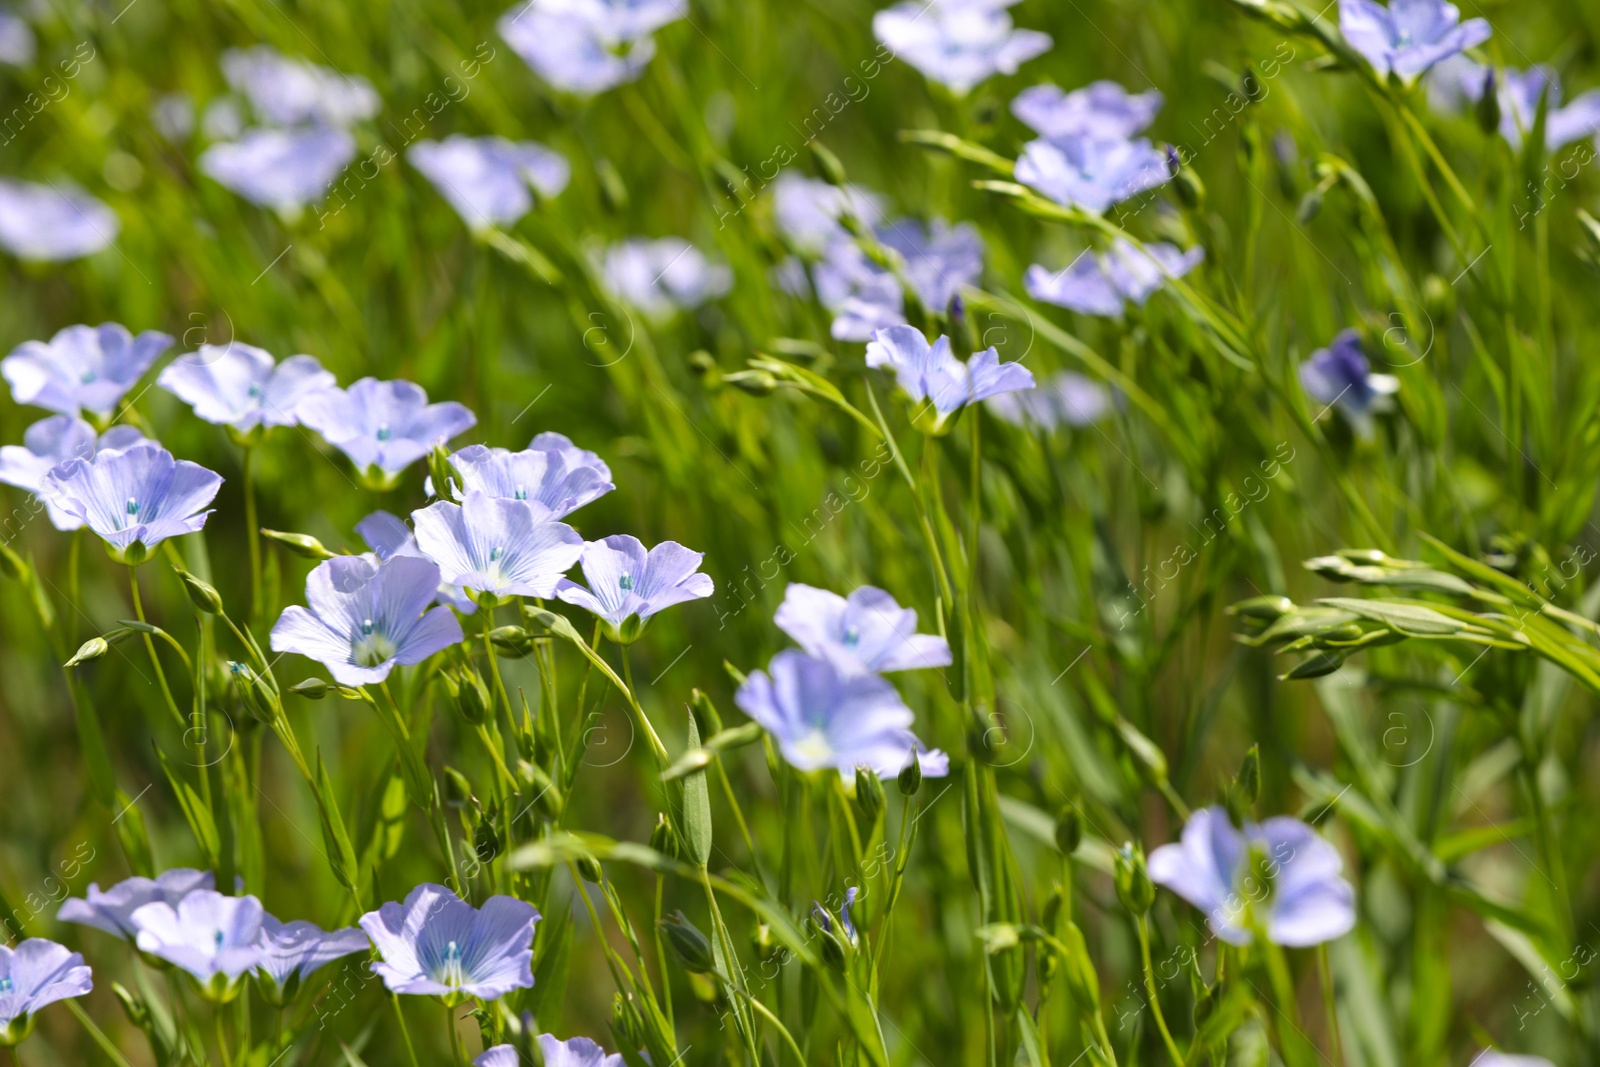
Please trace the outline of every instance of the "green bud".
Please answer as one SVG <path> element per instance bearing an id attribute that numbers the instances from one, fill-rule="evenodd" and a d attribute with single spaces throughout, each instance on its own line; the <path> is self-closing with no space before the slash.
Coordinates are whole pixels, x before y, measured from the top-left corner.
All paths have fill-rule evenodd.
<path id="1" fill-rule="evenodd" d="M 70 668 L 97 658 L 104 655 L 110 649 L 110 644 L 105 638 L 97 636 L 84 642 L 73 656 L 63 666 Z"/>
<path id="2" fill-rule="evenodd" d="M 582 855 L 575 860 L 575 865 L 580 875 L 585 881 L 598 885 L 603 884 L 603 868 L 597 859 L 590 855 Z"/>
<path id="3" fill-rule="evenodd" d="M 630 999 L 620 992 L 616 992 L 613 998 L 613 1007 L 610 1027 L 619 1047 L 633 1049 L 641 1048 L 644 1044 L 642 1024 L 637 1012 Z"/>
<path id="4" fill-rule="evenodd" d="M 819 140 L 811 140 L 810 147 L 814 163 L 820 178 L 837 187 L 844 187 L 847 183 L 846 172 L 839 158 Z"/>
<path id="5" fill-rule="evenodd" d="M 288 688 L 290 692 L 305 699 L 314 700 L 321 700 L 325 698 L 330 689 L 329 683 L 320 678 L 311 677 Z"/>
<path id="6" fill-rule="evenodd" d="M 765 963 L 777 958 L 783 950 L 781 945 L 773 935 L 770 924 L 763 922 L 758 922 L 751 936 L 751 946 L 759 960 Z"/>
<path id="7" fill-rule="evenodd" d="M 1099 1012 L 1099 981 L 1081 931 L 1074 922 L 1068 921 L 1058 939 L 1067 951 L 1063 962 L 1063 972 L 1074 998 L 1091 1014 Z"/>
<path id="8" fill-rule="evenodd" d="M 454 696 L 457 710 L 468 724 L 477 725 L 484 723 L 488 718 L 492 704 L 492 699 L 488 688 L 476 670 L 469 666 L 463 666 L 458 671 L 457 686 Z"/>
<path id="9" fill-rule="evenodd" d="M 912 797 L 919 791 L 922 781 L 922 773 L 916 749 L 912 747 L 910 754 L 909 762 L 900 770 L 898 777 L 898 790 L 904 797 Z"/>
<path id="10" fill-rule="evenodd" d="M 501 853 L 503 844 L 498 833 L 495 814 L 493 810 L 480 820 L 475 828 L 474 841 L 474 852 L 480 863 L 488 863 Z"/>
<path id="11" fill-rule="evenodd" d="M 334 558 L 335 554 L 326 549 L 319 540 L 309 535 L 289 532 L 285 532 L 262 528 L 260 532 L 263 537 L 282 545 L 293 554 L 301 557 L 320 561 Z"/>
<path id="12" fill-rule="evenodd" d="M 779 387 L 777 380 L 769 371 L 759 370 L 745 370 L 724 375 L 721 381 L 753 396 L 762 397 L 770 395 Z"/>
<path id="13" fill-rule="evenodd" d="M 1319 651 L 1299 664 L 1287 673 L 1281 676 L 1279 680 L 1302 680 L 1318 678 L 1335 672 L 1342 667 L 1345 657 L 1336 653 Z"/>
<path id="14" fill-rule="evenodd" d="M 1320 214 L 1324 199 L 1324 194 L 1319 186 L 1308 191 L 1302 198 L 1297 210 L 1297 220 L 1302 224 L 1306 224 L 1312 221 Z"/>
<path id="15" fill-rule="evenodd" d="M 458 492 L 460 477 L 450 461 L 450 455 L 442 443 L 433 445 L 427 456 L 427 465 L 433 494 L 440 500 L 455 503 L 460 503 Z"/>
<path id="16" fill-rule="evenodd" d="M 1143 848 L 1129 841 L 1115 853 L 1114 881 L 1119 902 L 1133 915 L 1142 916 L 1148 913 L 1154 902 L 1155 890 L 1147 871 Z"/>
<path id="17" fill-rule="evenodd" d="M 650 847 L 655 851 L 670 858 L 677 859 L 681 852 L 677 834 L 670 821 L 664 813 L 658 813 L 657 823 L 652 832 L 649 842 Z"/>
<path id="18" fill-rule="evenodd" d="M 868 828 L 868 833 L 885 809 L 885 796 L 879 776 L 869 767 L 863 765 L 856 768 L 855 785 L 855 804 Z"/>
<path id="19" fill-rule="evenodd" d="M 232 660 L 229 669 L 233 683 L 243 704 L 252 717 L 263 724 L 270 724 L 276 721 L 281 712 L 281 705 L 276 691 L 246 664 Z"/>
<path id="20" fill-rule="evenodd" d="M 443 801 L 447 806 L 458 809 L 465 807 L 473 796 L 471 784 L 464 774 L 448 765 L 443 768 Z"/>
<path id="21" fill-rule="evenodd" d="M 1076 805 L 1068 804 L 1061 809 L 1055 825 L 1055 842 L 1064 856 L 1070 856 L 1075 853 L 1082 839 L 1082 816 Z"/>
<path id="22" fill-rule="evenodd" d="M 1480 129 L 1487 134 L 1494 135 L 1498 132 L 1502 116 L 1498 92 L 1498 80 L 1495 70 L 1491 67 L 1485 71 L 1483 82 L 1475 111 L 1475 115 Z"/>
<path id="23" fill-rule="evenodd" d="M 704 350 L 697 350 L 690 355 L 687 360 L 690 369 L 698 376 L 704 377 L 712 374 L 718 370 L 718 364 L 714 356 Z"/>
<path id="24" fill-rule="evenodd" d="M 217 615 L 223 612 L 223 602 L 216 588 L 183 569 L 174 568 L 180 576 L 190 600 L 198 610 L 206 614 Z"/>
<path id="25" fill-rule="evenodd" d="M 690 706 L 695 715 L 701 735 L 705 738 L 713 737 L 723 730 L 723 723 L 718 712 L 710 698 L 700 688 L 691 689 Z"/>
<path id="26" fill-rule="evenodd" d="M 148 1008 L 140 996 L 124 987 L 121 983 L 113 980 L 111 984 L 112 991 L 122 1007 L 130 1022 L 141 1030 L 148 1030 L 151 1020 Z"/>
<path id="27" fill-rule="evenodd" d="M 1424 278 L 1421 295 L 1424 311 L 1435 326 L 1446 321 L 1453 315 L 1455 308 L 1455 288 L 1439 275 L 1431 273 Z"/>
<path id="28" fill-rule="evenodd" d="M 1270 595 L 1251 598 L 1231 605 L 1226 609 L 1227 613 L 1270 622 L 1274 621 L 1296 608 L 1294 602 L 1287 597 Z"/>
<path id="29" fill-rule="evenodd" d="M 1235 783 L 1240 795 L 1253 806 L 1259 798 L 1261 782 L 1261 773 L 1259 744 L 1253 744 L 1246 753 Z"/>
<path id="30" fill-rule="evenodd" d="M 507 625 L 498 627 L 490 631 L 489 639 L 499 653 L 515 658 L 524 658 L 533 651 L 533 639 L 526 629 L 519 626 Z"/>
<path id="31" fill-rule="evenodd" d="M 665 934 L 668 944 L 684 969 L 693 974 L 703 974 L 713 971 L 715 964 L 710 941 L 679 910 L 657 922 Z"/>

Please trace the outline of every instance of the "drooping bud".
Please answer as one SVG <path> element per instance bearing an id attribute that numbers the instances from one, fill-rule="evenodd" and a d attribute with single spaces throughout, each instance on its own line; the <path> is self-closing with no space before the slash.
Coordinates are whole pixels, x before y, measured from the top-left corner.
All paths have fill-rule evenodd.
<path id="1" fill-rule="evenodd" d="M 602 884 L 604 876 L 602 866 L 596 858 L 590 855 L 584 855 L 577 858 L 574 862 L 580 876 L 586 881 L 598 885 Z"/>
<path id="2" fill-rule="evenodd" d="M 505 624 L 490 631 L 489 638 L 498 653 L 514 658 L 524 658 L 533 651 L 533 638 L 523 627 Z"/>
<path id="3" fill-rule="evenodd" d="M 723 375 L 721 381 L 753 396 L 762 397 L 770 395 L 778 388 L 778 381 L 770 372 L 763 370 L 746 370 Z"/>
<path id="4" fill-rule="evenodd" d="M 1148 913 L 1154 901 L 1155 890 L 1147 871 L 1144 853 L 1141 847 L 1129 841 L 1115 853 L 1114 881 L 1119 902 L 1133 915 L 1142 916 Z"/>
<path id="5" fill-rule="evenodd" d="M 306 699 L 313 700 L 321 700 L 328 694 L 330 687 L 328 682 L 318 677 L 311 677 L 290 687 L 288 691 Z"/>
<path id="6" fill-rule="evenodd" d="M 229 663 L 229 671 L 241 701 L 252 717 L 264 724 L 272 724 L 282 713 L 281 704 L 277 693 L 274 688 L 245 663 L 233 661 Z"/>
<path id="7" fill-rule="evenodd" d="M 78 650 L 63 666 L 70 668 L 95 659 L 104 655 L 110 649 L 110 644 L 105 638 L 97 636 L 85 641 Z"/>
<path id="8" fill-rule="evenodd" d="M 650 847 L 655 851 L 675 860 L 680 854 L 678 835 L 665 813 L 658 813 L 657 823 L 652 832 L 649 842 Z"/>
<path id="9" fill-rule="evenodd" d="M 185 570 L 174 567 L 184 584 L 185 590 L 196 609 L 206 614 L 217 615 L 223 612 L 223 602 L 215 587 Z"/>

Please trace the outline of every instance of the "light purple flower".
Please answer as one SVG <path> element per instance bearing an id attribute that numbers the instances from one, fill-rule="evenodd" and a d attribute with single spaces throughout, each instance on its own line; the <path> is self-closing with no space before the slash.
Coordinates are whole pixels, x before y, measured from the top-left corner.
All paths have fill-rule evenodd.
<path id="1" fill-rule="evenodd" d="M 1559 74 L 1550 66 L 1536 65 L 1524 71 L 1508 68 L 1498 72 L 1458 55 L 1435 68 L 1428 77 L 1429 95 L 1442 110 L 1452 110 L 1480 100 L 1487 85 L 1496 85 L 1500 115 L 1499 132 L 1515 148 L 1520 149 L 1525 135 L 1531 131 L 1537 116 L 1539 101 L 1549 87 L 1545 132 L 1546 149 L 1553 152 L 1581 138 L 1600 132 L 1600 90 L 1589 90 L 1564 106 Z"/>
<path id="2" fill-rule="evenodd" d="M 158 445 L 146 443 L 119 450 L 101 452 L 90 459 L 71 458 L 51 471 L 45 478 L 41 494 L 65 514 L 82 523 L 103 539 L 118 558 L 131 564 L 140 563 L 161 540 L 202 530 L 211 511 L 204 508 L 213 500 L 224 479 L 193 462 L 178 460 Z"/>
<path id="3" fill-rule="evenodd" d="M 158 901 L 143 905 L 132 913 L 132 924 L 137 931 L 136 944 L 141 952 L 165 960 L 194 976 L 204 996 L 221 1004 L 233 999 L 239 989 L 239 979 L 262 963 L 258 943 L 265 911 L 256 896 L 227 896 L 210 889 L 199 889 L 186 894 L 174 904 Z"/>
<path id="4" fill-rule="evenodd" d="M 579 449 L 561 434 L 545 433 L 538 435 L 527 450 L 516 452 L 474 444 L 458 451 L 449 457 L 462 491 L 478 491 L 492 497 L 536 503 L 548 510 L 551 518 L 559 518 L 615 489 L 608 466 L 594 453 Z"/>
<path id="5" fill-rule="evenodd" d="M 1485 1050 L 1472 1060 L 1469 1067 L 1557 1067 L 1552 1061 L 1539 1056 L 1504 1053 L 1496 1050 Z"/>
<path id="6" fill-rule="evenodd" d="M 63 261 L 84 257 L 109 247 L 121 229 L 118 217 L 108 206 L 71 183 L 60 181 L 42 184 L 0 178 L 0 247 L 24 260 Z"/>
<path id="7" fill-rule="evenodd" d="M 11 1047 L 19 1043 L 32 1032 L 34 1013 L 54 1002 L 87 994 L 93 987 L 91 971 L 80 954 L 69 950 L 60 944 L 41 938 L 29 938 L 12 947 L 0 945 L 0 1046 Z"/>
<path id="8" fill-rule="evenodd" d="M 392 992 L 440 996 L 455 1004 L 467 995 L 493 1001 L 514 989 L 533 986 L 531 945 L 539 913 L 533 906 L 508 896 L 492 896 L 477 910 L 443 886 L 425 883 L 413 889 L 403 904 L 389 902 L 358 920 L 383 959 L 370 965 Z"/>
<path id="9" fill-rule="evenodd" d="M 219 183 L 256 204 L 291 215 L 308 204 L 320 202 L 336 178 L 357 155 L 356 141 L 347 131 L 329 127 L 309 127 L 290 130 L 267 128 L 249 129 L 236 141 L 218 143 L 207 148 L 198 161 L 201 169 Z"/>
<path id="10" fill-rule="evenodd" d="M 29 24 L 21 18 L 8 11 L 0 10 L 0 63 L 16 66 L 27 66 L 32 63 L 36 53 L 36 38 Z"/>
<path id="11" fill-rule="evenodd" d="M 869 227 L 879 224 L 883 217 L 883 197 L 855 185 L 837 187 L 828 182 L 799 175 L 786 170 L 772 183 L 773 212 L 777 227 L 793 248 L 805 255 L 820 255 L 835 240 L 849 240 L 849 233 L 839 220 L 849 213 Z"/>
<path id="12" fill-rule="evenodd" d="M 413 166 L 428 178 L 468 225 L 475 229 L 512 225 L 535 206 L 529 188 L 545 199 L 555 198 L 566 186 L 570 178 L 570 165 L 564 156 L 536 142 L 513 142 L 500 137 L 469 137 L 457 134 L 440 141 L 417 141 L 406 153 Z"/>
<path id="13" fill-rule="evenodd" d="M 866 362 L 869 367 L 892 369 L 902 390 L 914 401 L 929 400 L 938 414 L 936 425 L 942 425 L 948 417 L 966 405 L 1007 392 L 1034 388 L 1033 372 L 1015 362 L 1001 363 L 994 347 L 975 354 L 964 365 L 952 355 L 948 337 L 942 336 L 931 345 L 920 331 L 910 326 L 893 326 L 876 332 L 867 347 Z"/>
<path id="14" fill-rule="evenodd" d="M 155 902 L 175 904 L 193 891 L 214 889 L 213 872 L 182 868 L 165 870 L 155 880 L 137 876 L 126 879 L 107 890 L 101 891 L 96 883 L 91 883 L 84 899 L 73 898 L 64 902 L 57 915 L 58 920 L 90 926 L 121 938 L 130 939 L 138 932 L 132 921 L 132 914 L 143 905 Z"/>
<path id="15" fill-rule="evenodd" d="M 583 538 L 568 525 L 554 520 L 542 505 L 524 500 L 492 497 L 476 490 L 467 490 L 460 505 L 441 500 L 412 514 L 416 540 L 423 553 L 439 565 L 442 581 L 502 602 L 518 596 L 547 598 L 553 595 L 558 583 L 584 552 Z"/>
<path id="16" fill-rule="evenodd" d="M 464 406 L 454 401 L 429 404 L 425 389 L 404 380 L 382 381 L 368 377 L 355 382 L 348 390 L 326 389 L 303 399 L 297 411 L 301 423 L 319 432 L 329 443 L 350 457 L 359 473 L 377 472 L 377 480 L 389 481 L 431 449 L 474 426 L 477 418 Z"/>
<path id="17" fill-rule="evenodd" d="M 1130 93 L 1117 82 L 1101 80 L 1069 93 L 1052 84 L 1041 84 L 1023 91 L 1011 103 L 1011 112 L 1045 139 L 1079 138 L 1128 139 L 1143 131 L 1153 122 L 1163 103 L 1162 93 L 1154 89 L 1138 94 Z"/>
<path id="18" fill-rule="evenodd" d="M 697 572 L 704 555 L 669 540 L 647 550 L 639 539 L 626 535 L 616 535 L 584 544 L 581 561 L 588 588 L 566 579 L 556 589 L 558 599 L 590 611 L 616 628 L 634 615 L 644 621 L 669 606 L 710 596 L 714 588 L 711 576 Z"/>
<path id="19" fill-rule="evenodd" d="M 951 226 L 938 218 L 928 225 L 906 218 L 878 226 L 874 233 L 880 245 L 898 257 L 900 268 L 920 303 L 932 312 L 945 312 L 964 286 L 975 284 L 983 272 L 984 245 L 976 230 L 966 223 Z M 876 330 L 906 323 L 901 285 L 893 272 L 871 260 L 855 241 L 846 239 L 835 241 L 815 270 L 819 302 L 836 314 L 830 331 L 837 340 L 868 341 Z"/>
<path id="20" fill-rule="evenodd" d="M 752 671 L 734 698 L 744 712 L 773 736 L 787 762 L 801 770 L 837 769 L 848 781 L 853 779 L 857 766 L 864 766 L 881 776 L 895 775 L 907 765 L 915 749 L 924 776 L 943 777 L 948 773 L 948 757 L 938 750 L 926 750 L 910 729 L 915 719 L 892 685 L 875 673 L 842 673 L 831 662 L 794 650 L 781 651 L 770 663 L 770 672 Z"/>
<path id="21" fill-rule="evenodd" d="M 850 916 L 850 910 L 859 894 L 859 887 L 851 886 L 847 888 L 840 906 L 839 915 L 843 936 L 849 944 L 854 945 L 858 940 L 858 934 Z M 814 921 L 825 933 L 832 933 L 832 917 L 819 901 L 814 900 L 811 914 Z"/>
<path id="22" fill-rule="evenodd" d="M 267 45 L 243 49 L 229 49 L 222 54 L 221 65 L 230 87 L 248 97 L 257 116 L 266 124 L 285 127 L 306 124 L 346 127 L 376 115 L 382 102 L 368 80 L 284 55 Z"/>
<path id="23" fill-rule="evenodd" d="M 316 970 L 338 959 L 371 948 L 367 935 L 357 928 L 348 927 L 328 932 L 311 922 L 300 920 L 284 923 L 269 914 L 263 914 L 256 946 L 258 956 L 257 971 L 263 992 L 269 1003 L 280 1005 L 293 998 L 300 987 Z"/>
<path id="24" fill-rule="evenodd" d="M 418 545 L 412 529 L 399 517 L 387 511 L 379 510 L 370 514 L 357 523 L 355 528 L 374 555 L 382 562 L 396 556 L 427 559 Z M 441 581 L 437 591 L 436 602 L 453 608 L 467 615 L 476 612 L 476 605 L 461 587 Z"/>
<path id="25" fill-rule="evenodd" d="M 1111 317 L 1121 316 L 1126 301 L 1141 306 L 1170 279 L 1184 276 L 1204 259 L 1204 249 L 1198 245 L 1186 252 L 1166 242 L 1155 242 L 1140 247 L 1119 237 L 1109 251 L 1097 254 L 1083 253 L 1063 270 L 1052 272 L 1037 264 L 1030 267 L 1024 276 L 1024 285 L 1029 295 L 1039 300 L 1065 307 L 1083 314 Z"/>
<path id="26" fill-rule="evenodd" d="M 15 401 L 75 417 L 85 410 L 100 416 L 109 415 L 160 355 L 173 343 L 173 337 L 158 331 L 144 331 L 136 337 L 118 323 L 105 323 L 98 327 L 75 325 L 59 330 L 49 342 L 32 340 L 22 343 L 0 363 L 0 372 L 10 385 Z"/>
<path id="27" fill-rule="evenodd" d="M 583 17 L 574 10 L 582 6 L 611 7 L 603 3 L 588 5 L 579 0 L 538 0 L 506 12 L 497 25 L 500 35 L 542 80 L 558 90 L 586 96 L 596 94 L 638 78 L 655 54 L 655 41 L 649 36 L 620 37 L 604 20 Z M 642 23 L 623 19 L 614 30 L 629 31 Z M 680 14 L 687 8 L 679 2 Z"/>
<path id="28" fill-rule="evenodd" d="M 636 238 L 619 242 L 606 250 L 601 268 L 607 286 L 617 298 L 654 318 L 667 318 L 679 309 L 690 310 L 727 293 L 732 286 L 732 275 L 727 266 L 712 261 L 698 249 L 680 238 L 669 237 L 656 240 Z"/>
<path id="29" fill-rule="evenodd" d="M 1480 17 L 1461 22 L 1458 7 L 1443 0 L 1394 0 L 1387 8 L 1371 0 L 1339 0 L 1341 31 L 1350 46 L 1365 57 L 1381 78 L 1392 73 L 1408 84 L 1441 61 L 1485 42 L 1491 34 L 1490 24 Z"/>
<path id="30" fill-rule="evenodd" d="M 948 666 L 952 661 L 950 648 L 944 636 L 918 634 L 916 610 L 901 607 L 888 592 L 871 586 L 859 587 L 846 597 L 801 583 L 791 583 L 773 622 L 812 656 L 827 659 L 842 673 L 881 672 Z"/>
<path id="31" fill-rule="evenodd" d="M 1310 359 L 1300 365 L 1299 374 L 1302 387 L 1311 399 L 1323 405 L 1337 406 L 1362 438 L 1370 436 L 1373 428 L 1373 414 L 1387 409 L 1390 397 L 1400 388 L 1400 381 L 1392 375 L 1372 373 L 1356 330 L 1348 328 L 1338 334 L 1329 347 L 1315 351 Z"/>
<path id="32" fill-rule="evenodd" d="M 1354 890 L 1341 875 L 1342 860 L 1337 849 L 1301 820 L 1280 816 L 1234 828 L 1224 808 L 1212 807 L 1193 812 L 1185 826 L 1179 843 L 1163 845 L 1148 856 L 1149 877 L 1205 912 L 1211 929 L 1223 941 L 1240 946 L 1253 940 L 1252 922 L 1261 924 L 1269 941 L 1291 947 L 1305 947 L 1337 939 L 1355 924 Z M 1259 867 L 1269 875 L 1269 885 L 1261 885 L 1252 872 Z"/>
<path id="33" fill-rule="evenodd" d="M 296 412 L 301 401 L 314 393 L 336 386 L 336 379 L 311 355 L 294 355 L 275 365 L 272 354 L 254 346 L 232 341 L 226 346 L 203 345 L 195 352 L 180 356 L 165 368 L 157 379 L 159 385 L 190 405 L 200 419 L 247 434 L 259 427 L 292 426 L 298 423 Z"/>
<path id="34" fill-rule="evenodd" d="M 549 1034 L 540 1034 L 537 1038 L 545 1067 L 623 1067 L 625 1062 L 621 1054 L 607 1054 L 601 1046 L 586 1037 L 576 1037 L 562 1041 Z M 513 1045 L 505 1044 L 488 1049 L 473 1061 L 473 1067 L 524 1067 Z"/>
<path id="35" fill-rule="evenodd" d="M 30 491 L 45 505 L 52 524 L 58 529 L 66 531 L 81 528 L 82 522 L 57 506 L 43 491 L 45 477 L 53 469 L 70 458 L 91 458 L 100 452 L 122 449 L 149 442 L 134 426 L 118 425 L 97 436 L 93 426 L 81 419 L 68 415 L 55 415 L 34 423 L 24 432 L 23 445 L 0 446 L 0 482 Z"/>
<path id="36" fill-rule="evenodd" d="M 414 665 L 464 639 L 460 624 L 449 607 L 430 607 L 438 592 L 441 580 L 438 566 L 430 560 L 396 554 L 381 562 L 370 556 L 340 556 L 321 562 L 308 576 L 306 588 L 307 608 L 296 605 L 286 608 L 271 631 L 271 648 L 278 652 L 295 652 L 325 664 L 339 684 L 354 686 L 384 681 L 395 665 Z"/>
<path id="37" fill-rule="evenodd" d="M 1025 62 L 1049 50 L 1053 41 L 1046 33 L 1016 28 L 1002 5 L 929 3 L 912 0 L 875 13 L 872 26 L 877 39 L 931 80 L 939 82 L 960 96 L 995 74 L 1013 74 Z"/>
<path id="38" fill-rule="evenodd" d="M 1059 140 L 1038 139 L 1027 143 L 1014 171 L 1016 179 L 1058 203 L 1099 215 L 1115 204 L 1170 181 L 1167 157 L 1144 138 L 1132 140 L 1082 137 Z"/>
<path id="39" fill-rule="evenodd" d="M 1003 394 L 985 401 L 990 411 L 1007 422 L 1020 426 L 1031 424 L 1046 430 L 1054 430 L 1060 426 L 1085 427 L 1097 421 L 1111 408 L 1113 401 L 1111 391 L 1102 383 L 1072 372 L 1064 372 L 1044 380 L 1033 390 Z"/>

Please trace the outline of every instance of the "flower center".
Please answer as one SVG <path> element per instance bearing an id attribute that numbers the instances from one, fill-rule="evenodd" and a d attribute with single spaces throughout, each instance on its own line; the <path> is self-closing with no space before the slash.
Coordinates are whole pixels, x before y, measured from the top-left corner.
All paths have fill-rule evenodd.
<path id="1" fill-rule="evenodd" d="M 220 929 L 214 933 L 214 941 L 215 947 L 219 950 L 222 948 L 224 940 L 224 934 Z"/>
<path id="2" fill-rule="evenodd" d="M 504 555 L 504 549 L 500 546 L 495 546 L 491 549 L 488 560 L 492 563 L 499 561 Z"/>
<path id="3" fill-rule="evenodd" d="M 1411 45 L 1413 41 L 1411 33 L 1407 30 L 1402 29 L 1397 33 L 1395 43 L 1397 47 L 1407 47 Z"/>
<path id="4" fill-rule="evenodd" d="M 435 979 L 442 984 L 455 988 L 464 985 L 466 980 L 462 967 L 462 950 L 456 941 L 452 940 L 447 944 L 441 965 Z"/>
<path id="5" fill-rule="evenodd" d="M 259 384 L 252 383 L 247 390 L 247 396 L 253 400 L 258 400 L 262 398 L 263 394 L 262 390 Z"/>
<path id="6" fill-rule="evenodd" d="M 80 383 L 86 385 L 91 384 L 97 380 L 97 375 L 95 371 L 91 370 L 84 370 L 80 377 Z"/>
<path id="7" fill-rule="evenodd" d="M 375 436 L 378 441 L 382 442 L 390 440 L 392 435 L 390 427 L 387 423 L 381 423 L 377 428 Z"/>
<path id="8" fill-rule="evenodd" d="M 140 503 L 132 496 L 126 499 L 125 508 L 126 514 L 130 516 L 136 516 L 139 514 L 141 507 Z"/>
<path id="9" fill-rule="evenodd" d="M 624 574 L 618 580 L 618 585 L 621 590 L 626 591 L 631 591 L 634 587 L 634 581 L 632 576 Z"/>
<path id="10" fill-rule="evenodd" d="M 393 658 L 397 651 L 396 645 L 387 636 L 376 630 L 373 620 L 369 618 L 362 621 L 360 628 L 360 635 L 352 647 L 352 658 L 357 665 L 365 667 L 376 667 Z"/>
<path id="11" fill-rule="evenodd" d="M 816 729 L 799 739 L 792 745 L 792 752 L 798 761 L 815 766 L 827 766 L 834 754 L 834 748 L 825 732 L 820 729 Z"/>
<path id="12" fill-rule="evenodd" d="M 11 978 L 8 976 L 0 979 L 0 994 L 12 992 L 13 987 L 13 983 Z"/>
<path id="13" fill-rule="evenodd" d="M 842 639 L 845 646 L 853 648 L 859 644 L 860 638 L 860 632 L 854 625 L 846 628 Z"/>
<path id="14" fill-rule="evenodd" d="M 514 500 L 524 501 L 528 499 L 528 494 L 524 485 L 519 484 L 516 488 L 514 494 Z"/>

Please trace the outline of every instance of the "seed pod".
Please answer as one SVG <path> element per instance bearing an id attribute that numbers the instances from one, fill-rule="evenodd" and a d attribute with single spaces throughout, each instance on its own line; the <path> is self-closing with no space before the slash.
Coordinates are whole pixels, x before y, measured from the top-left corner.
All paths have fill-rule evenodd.
<path id="1" fill-rule="evenodd" d="M 595 857 L 588 855 L 578 857 L 575 861 L 575 865 L 581 877 L 588 882 L 598 885 L 603 883 L 603 870 L 599 862 Z"/>
<path id="2" fill-rule="evenodd" d="M 223 602 L 215 587 L 183 569 L 175 568 L 190 599 L 198 611 L 213 615 L 221 614 L 223 610 Z"/>
<path id="3" fill-rule="evenodd" d="M 651 834 L 649 844 L 652 849 L 670 858 L 678 858 L 680 854 L 678 837 L 670 821 L 664 813 L 658 813 L 657 823 Z"/>
<path id="4" fill-rule="evenodd" d="M 710 973 L 716 965 L 709 940 L 684 915 L 680 909 L 657 923 L 665 933 L 668 944 L 684 969 L 693 974 Z"/>
<path id="5" fill-rule="evenodd" d="M 476 670 L 469 666 L 464 665 L 458 669 L 455 697 L 456 708 L 466 722 L 472 725 L 483 724 L 489 716 L 492 705 L 492 698 L 486 684 Z"/>

